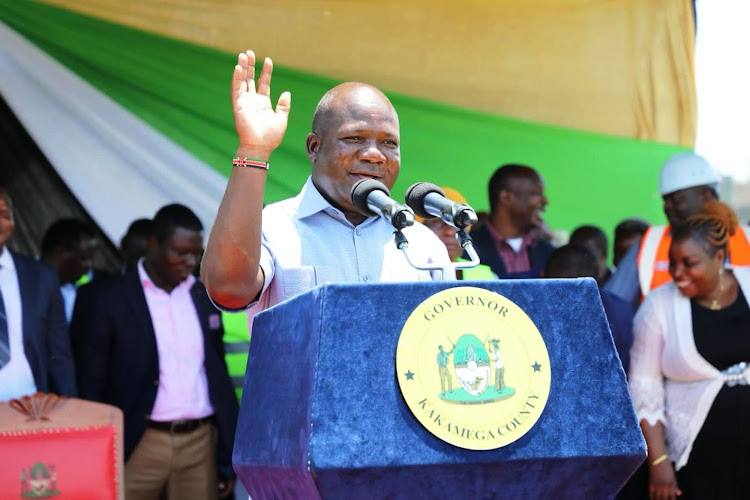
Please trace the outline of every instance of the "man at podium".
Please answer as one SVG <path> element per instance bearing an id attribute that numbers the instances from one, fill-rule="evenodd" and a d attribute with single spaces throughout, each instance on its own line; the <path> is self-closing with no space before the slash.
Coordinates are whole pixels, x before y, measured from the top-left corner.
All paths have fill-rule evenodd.
<path id="1" fill-rule="evenodd" d="M 292 96 L 282 93 L 274 110 L 270 101 L 271 61 L 266 59 L 256 87 L 253 52 L 239 54 L 232 81 L 233 108 L 239 144 L 230 179 L 206 247 L 201 272 L 210 297 L 224 308 L 254 313 L 326 282 L 336 282 L 323 293 L 305 294 L 258 317 L 237 431 L 233 459 L 235 470 L 253 498 L 411 497 L 402 484 L 417 484 L 418 497 L 480 497 L 497 490 L 515 496 L 611 497 L 645 454 L 634 413 L 620 410 L 630 404 L 621 369 L 608 361 L 614 353 L 592 283 L 557 283 L 555 300 L 532 300 L 540 283 L 488 281 L 489 290 L 475 289 L 477 304 L 487 304 L 488 332 L 508 331 L 496 347 L 504 355 L 491 366 L 485 345 L 475 334 L 463 334 L 454 341 L 440 337 L 426 345 L 423 365 L 418 351 L 404 357 L 407 366 L 398 369 L 398 333 L 420 302 L 441 300 L 450 284 L 413 282 L 432 279 L 431 273 L 414 269 L 394 244 L 391 224 L 382 218 L 361 216 L 350 200 L 351 187 L 361 179 L 373 178 L 392 188 L 400 169 L 398 116 L 387 98 L 373 86 L 347 82 L 328 91 L 316 107 L 305 148 L 313 170 L 298 196 L 261 208 L 270 157 L 285 133 Z M 426 413 L 427 397 L 418 382 L 403 399 L 396 385 L 429 373 L 433 408 L 463 410 L 480 395 L 481 405 L 507 404 L 508 413 L 490 412 L 492 422 L 476 433 L 474 420 L 454 420 L 451 432 Z M 447 249 L 431 230 L 417 223 L 403 230 L 413 260 L 450 267 Z M 589 370 L 601 384 L 584 384 L 576 371 L 554 380 L 561 385 L 550 393 L 552 354 L 561 369 Z M 523 338 L 496 308 L 506 303 L 524 326 Z M 422 345 L 428 319 L 418 313 L 411 345 Z M 363 304 L 394 304 L 387 313 L 363 314 Z M 358 283 L 409 281 L 408 285 L 362 287 Z M 558 307 L 574 295 L 587 298 L 573 307 Z M 571 342 L 567 331 L 572 323 L 584 342 Z M 462 323 L 474 322 L 473 313 L 485 313 L 470 307 Z M 505 297 L 515 292 L 528 313 Z M 587 425 L 571 425 L 585 410 Z M 523 380 L 524 397 L 511 398 Z M 442 368 L 457 376 L 451 387 Z M 551 404 L 543 419 L 539 418 L 549 395 Z M 490 386 L 491 374 L 501 370 L 496 385 Z M 481 419 L 490 411 L 477 406 Z M 517 447 L 501 449 L 516 441 Z"/>
<path id="2" fill-rule="evenodd" d="M 255 53 L 248 51 L 239 55 L 232 79 L 232 103 L 239 143 L 230 178 L 208 241 L 200 273 L 212 300 L 225 310 L 236 311 L 248 309 L 251 322 L 255 313 L 323 283 L 360 283 L 432 280 L 431 272 L 415 270 L 393 243 L 393 228 L 384 218 L 363 216 L 349 199 L 352 186 L 361 179 L 377 179 L 391 189 L 400 170 L 399 117 L 387 97 L 375 87 L 361 83 L 344 83 L 328 91 L 318 103 L 306 144 L 307 154 L 312 164 L 312 173 L 297 196 L 262 208 L 270 155 L 283 139 L 291 104 L 290 92 L 281 93 L 275 111 L 270 100 L 272 61 L 266 58 L 255 88 Z M 448 264 L 449 260 L 445 247 L 431 231 L 419 223 L 405 229 L 411 255 L 418 262 Z"/>

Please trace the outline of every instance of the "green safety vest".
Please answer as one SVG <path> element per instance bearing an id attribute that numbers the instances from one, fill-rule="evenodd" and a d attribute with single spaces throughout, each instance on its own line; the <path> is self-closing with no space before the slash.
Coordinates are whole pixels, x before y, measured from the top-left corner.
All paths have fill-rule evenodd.
<path id="1" fill-rule="evenodd" d="M 223 341 L 225 350 L 225 359 L 228 371 L 239 402 L 241 400 L 242 393 L 250 343 L 250 337 L 247 314 L 243 312 L 239 313 L 230 313 L 222 312 L 221 314 L 224 331 Z"/>
<path id="2" fill-rule="evenodd" d="M 462 269 L 462 274 L 463 280 L 496 280 L 497 278 L 489 266 L 480 264 L 476 268 Z M 464 259 L 460 258 L 456 261 L 463 262 L 469 262 Z"/>

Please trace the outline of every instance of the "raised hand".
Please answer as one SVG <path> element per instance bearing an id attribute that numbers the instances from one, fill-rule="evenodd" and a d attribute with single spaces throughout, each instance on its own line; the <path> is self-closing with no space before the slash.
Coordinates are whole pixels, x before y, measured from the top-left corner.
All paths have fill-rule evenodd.
<path id="1" fill-rule="evenodd" d="M 238 156 L 251 156 L 258 159 L 267 159 L 275 148 L 280 144 L 286 130 L 291 101 L 291 95 L 289 91 L 281 93 L 274 112 L 270 98 L 270 86 L 273 67 L 270 57 L 265 59 L 256 90 L 255 79 L 255 54 L 251 50 L 239 54 L 238 61 L 233 73 L 231 92 L 235 125 L 239 140 Z"/>

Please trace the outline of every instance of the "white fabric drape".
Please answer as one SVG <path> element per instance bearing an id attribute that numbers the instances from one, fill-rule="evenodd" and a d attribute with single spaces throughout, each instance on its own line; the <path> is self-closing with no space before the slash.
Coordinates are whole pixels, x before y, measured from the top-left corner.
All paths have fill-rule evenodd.
<path id="1" fill-rule="evenodd" d="M 40 50 L 0 21 L 0 93 L 63 180 L 111 241 L 119 241 L 131 221 L 140 217 L 151 217 L 162 205 L 178 202 L 190 207 L 204 223 L 206 235 L 212 224 L 227 181 L 223 176 L 161 134 Z"/>

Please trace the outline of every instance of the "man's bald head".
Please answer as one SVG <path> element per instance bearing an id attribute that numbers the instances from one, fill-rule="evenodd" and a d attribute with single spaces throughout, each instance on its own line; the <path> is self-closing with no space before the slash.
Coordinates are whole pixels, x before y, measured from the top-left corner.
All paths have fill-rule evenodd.
<path id="1" fill-rule="evenodd" d="M 351 190 L 354 184 L 363 178 L 376 179 L 390 188 L 394 186 L 400 167 L 400 138 L 398 116 L 392 104 L 382 92 L 373 86 L 361 83 L 351 82 L 336 86 L 324 95 L 314 113 L 312 131 L 307 137 L 307 153 L 312 165 L 312 182 L 321 195 L 333 206 L 341 210 L 350 222 L 357 225 L 366 218 L 356 210 L 351 200 Z"/>
<path id="2" fill-rule="evenodd" d="M 398 116 L 394 107 L 385 94 L 375 87 L 366 83 L 356 82 L 345 82 L 332 88 L 321 98 L 314 111 L 312 125 L 312 132 L 319 135 L 328 129 L 330 125 L 330 119 L 346 113 L 354 106 L 380 105 L 385 104 L 391 109 L 397 122 Z"/>

